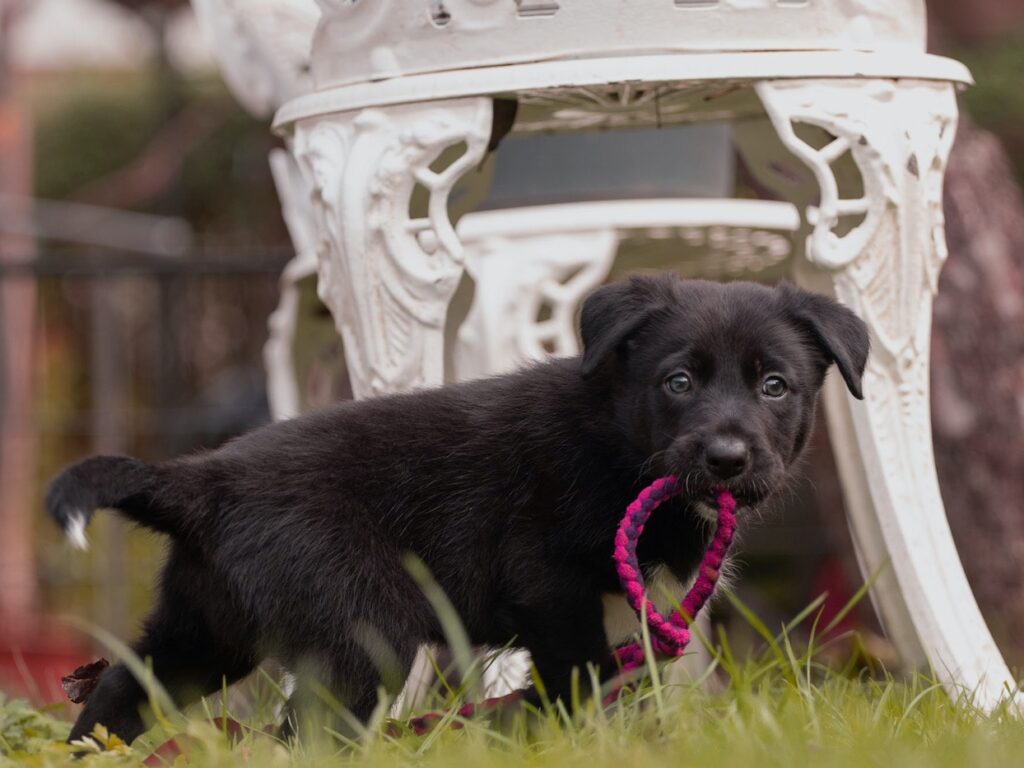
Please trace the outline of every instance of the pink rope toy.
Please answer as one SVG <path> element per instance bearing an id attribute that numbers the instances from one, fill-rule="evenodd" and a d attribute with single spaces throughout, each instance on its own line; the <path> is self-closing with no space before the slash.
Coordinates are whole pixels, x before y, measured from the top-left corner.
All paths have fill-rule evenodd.
<path id="1" fill-rule="evenodd" d="M 627 508 L 617 530 L 613 554 L 627 601 L 639 618 L 646 616 L 652 648 L 657 655 L 666 659 L 682 656 L 691 638 L 689 625 L 713 593 L 719 579 L 721 567 L 736 530 L 736 501 L 730 492 L 723 488 L 716 492 L 718 511 L 716 531 L 699 568 L 696 581 L 686 595 L 679 609 L 666 618 L 656 608 L 647 595 L 636 552 L 639 539 L 652 512 L 663 503 L 683 491 L 684 484 L 678 477 L 668 476 L 657 480 L 643 490 Z M 614 656 L 621 668 L 618 683 L 604 700 L 606 705 L 616 700 L 623 690 L 622 678 L 645 663 L 644 647 L 639 641 L 615 648 Z M 501 704 L 521 699 L 522 691 L 516 691 L 507 695 L 465 705 L 457 711 L 461 717 L 470 717 L 479 712 L 492 710 Z M 443 717 L 443 713 L 432 712 L 409 720 L 410 726 L 415 733 L 425 733 L 432 724 Z M 461 722 L 452 721 L 452 728 L 461 728 Z"/>
<path id="2" fill-rule="evenodd" d="M 700 565 L 695 582 L 686 595 L 680 607 L 666 619 L 648 598 L 636 554 L 637 543 L 653 510 L 683 490 L 683 484 L 677 477 L 662 477 L 644 489 L 628 507 L 616 533 L 614 553 L 618 573 L 627 601 L 639 618 L 646 614 L 652 648 L 657 655 L 670 658 L 682 656 L 691 638 L 689 625 L 713 593 L 719 579 L 722 565 L 736 529 L 736 501 L 728 489 L 719 489 L 716 494 L 718 513 L 716 531 Z M 624 675 L 645 663 L 644 647 L 639 641 L 616 648 L 614 653 Z M 621 692 L 621 686 L 616 686 L 605 700 L 606 705 L 616 699 Z"/>

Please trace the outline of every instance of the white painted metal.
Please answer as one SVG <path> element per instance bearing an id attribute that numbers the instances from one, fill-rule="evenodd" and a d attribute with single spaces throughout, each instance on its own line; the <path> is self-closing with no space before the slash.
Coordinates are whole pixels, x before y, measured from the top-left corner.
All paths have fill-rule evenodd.
<path id="1" fill-rule="evenodd" d="M 359 398 L 443 383 L 443 339 L 447 305 L 462 275 L 462 247 L 448 218 L 447 196 L 459 177 L 482 160 L 490 133 L 492 108 L 490 99 L 472 99 L 424 105 L 412 105 L 308 119 L 297 124 L 293 149 L 312 187 L 318 234 L 319 295 L 332 312 L 343 340 L 353 392 Z M 408 203 L 417 184 L 429 195 L 428 214 L 423 218 L 411 218 Z M 466 151 L 449 166 L 437 172 L 429 167 L 446 148 L 462 144 Z"/>
<path id="2" fill-rule="evenodd" d="M 783 143 L 813 171 L 820 189 L 820 204 L 806 211 L 812 230 L 806 246 L 808 259 L 819 271 L 799 271 L 805 283 L 832 293 L 866 320 L 872 335 L 872 352 L 864 380 L 865 402 L 854 401 L 835 380 L 825 391 L 831 434 L 842 474 L 851 527 L 865 573 L 889 568 L 896 579 L 874 595 L 891 636 L 911 659 L 919 649 L 948 689 L 973 695 L 978 705 L 990 710 L 1017 688 L 975 603 L 947 522 L 935 471 L 931 432 L 928 366 L 932 303 L 946 251 L 942 202 L 943 178 L 956 127 L 957 105 L 951 84 L 905 81 L 807 81 L 759 83 L 758 92 Z M 863 179 L 864 197 L 852 200 L 841 197 L 831 165 L 849 151 Z M 799 138 L 793 127 L 800 122 L 821 127 L 836 138 L 818 150 Z M 835 231 L 845 214 L 864 218 L 844 235 Z"/>
<path id="3" fill-rule="evenodd" d="M 274 129 L 285 134 L 296 121 L 308 116 L 394 104 L 447 99 L 478 95 L 517 95 L 526 100 L 547 94 L 565 93 L 567 104 L 586 97 L 589 88 L 611 86 L 615 91 L 647 86 L 650 115 L 657 116 L 652 87 L 656 86 L 661 97 L 672 91 L 696 91 L 689 100 L 689 113 L 726 119 L 726 110 L 716 110 L 717 99 L 706 101 L 697 95 L 702 85 L 715 84 L 718 96 L 728 95 L 732 90 L 761 79 L 854 77 L 858 76 L 931 79 L 967 84 L 972 83 L 968 69 L 955 60 L 921 53 L 875 54 L 853 51 L 772 51 L 762 52 L 638 55 L 634 56 L 553 61 L 447 71 L 360 83 L 311 92 L 284 105 L 274 118 Z M 687 111 L 678 110 L 677 119 L 686 119 Z"/>
<path id="4" fill-rule="evenodd" d="M 294 418 L 302 412 L 301 384 L 298 380 L 292 353 L 296 336 L 299 301 L 300 296 L 298 282 L 317 273 L 315 259 L 302 258 L 298 255 L 287 264 L 280 277 L 280 297 L 277 307 L 268 319 L 268 337 L 263 349 L 264 364 L 267 375 L 268 400 L 271 414 L 275 420 Z"/>
<path id="5" fill-rule="evenodd" d="M 471 70 L 480 67 L 600 57 L 619 57 L 668 52 L 691 54 L 743 51 L 861 51 L 909 54 L 924 51 L 926 34 L 924 0 L 861 0 L 841 3 L 816 0 L 654 0 L 627 3 L 620 0 L 398 0 L 317 0 L 324 13 L 313 47 L 313 71 L 317 90 L 353 83 L 397 79 L 430 72 Z"/>
<path id="6" fill-rule="evenodd" d="M 524 363 L 553 356 L 571 356 L 579 350 L 574 318 L 583 297 L 606 280 L 617 250 L 618 239 L 613 229 L 601 227 L 591 232 L 485 238 L 467 247 L 466 269 L 475 282 L 475 295 L 471 310 L 459 330 L 454 359 L 456 379 L 465 380 L 513 370 Z"/>
<path id="7" fill-rule="evenodd" d="M 769 263 L 779 263 L 790 255 L 789 240 L 777 232 L 794 232 L 800 225 L 799 213 L 792 204 L 754 200 L 691 199 L 609 201 L 528 207 L 468 214 L 459 222 L 458 233 L 464 244 L 466 269 L 475 282 L 475 298 L 469 314 L 459 329 L 454 356 L 456 378 L 462 380 L 509 371 L 525 363 L 553 356 L 571 356 L 579 352 L 575 323 L 577 310 L 584 296 L 606 279 L 622 238 L 640 233 L 649 237 L 697 240 L 710 248 L 712 259 L 731 258 L 736 273 L 756 271 Z"/>
<path id="8" fill-rule="evenodd" d="M 590 231 L 602 228 L 617 230 L 649 230 L 667 227 L 675 228 L 720 226 L 795 232 L 800 226 L 800 215 L 792 203 L 724 198 L 695 198 L 691 199 L 646 199 L 582 202 L 469 213 L 458 223 L 458 233 L 465 245 L 492 237 L 541 236 Z"/>
<path id="9" fill-rule="evenodd" d="M 309 201 L 310 191 L 308 182 L 303 178 L 292 154 L 280 148 L 271 151 L 269 159 L 283 214 L 296 254 L 286 266 L 280 278 L 280 299 L 277 307 L 268 320 L 268 338 L 263 351 L 267 377 L 268 399 L 272 416 L 276 419 L 294 418 L 301 412 L 300 384 L 297 379 L 292 353 L 294 345 L 299 305 L 299 281 L 316 274 L 316 234 Z"/>

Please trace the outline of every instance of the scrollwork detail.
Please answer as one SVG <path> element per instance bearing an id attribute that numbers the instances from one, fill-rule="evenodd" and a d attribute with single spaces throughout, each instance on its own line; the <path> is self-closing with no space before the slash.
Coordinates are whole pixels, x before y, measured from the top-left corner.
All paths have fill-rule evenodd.
<path id="1" fill-rule="evenodd" d="M 322 116 L 298 124 L 294 141 L 296 155 L 310 180 L 320 236 L 318 247 L 319 295 L 331 309 L 344 342 L 354 391 L 359 398 L 442 382 L 442 338 L 447 305 L 462 273 L 462 249 L 447 214 L 447 197 L 458 178 L 483 158 L 490 130 L 491 107 L 489 99 L 471 100 L 366 110 L 355 115 Z M 428 190 L 428 214 L 420 219 L 409 216 L 409 201 L 417 183 Z M 441 171 L 429 167 L 445 148 L 464 143 L 466 152 Z"/>
<path id="2" fill-rule="evenodd" d="M 842 299 L 862 307 L 883 352 L 896 362 L 910 345 L 925 355 L 929 323 L 921 323 L 921 312 L 928 311 L 946 254 L 942 208 L 942 179 L 955 132 L 957 109 L 950 84 L 921 82 L 861 81 L 791 81 L 761 83 L 756 88 L 784 145 L 812 169 L 820 189 L 820 203 L 807 209 L 807 218 L 812 230 L 807 242 L 807 257 L 816 265 L 835 272 L 836 289 Z M 846 152 L 850 152 L 863 180 L 864 197 L 842 200 L 832 164 Z M 836 138 L 818 150 L 798 137 L 793 125 L 803 122 L 823 128 Z M 844 235 L 835 232 L 841 216 L 863 214 L 863 220 Z"/>
<path id="3" fill-rule="evenodd" d="M 467 271 L 477 284 L 474 304 L 459 331 L 455 356 L 456 376 L 461 380 L 508 372 L 521 365 L 555 356 L 571 356 L 579 353 L 575 324 L 576 313 L 584 297 L 607 277 L 616 254 L 618 238 L 614 229 L 605 227 L 591 231 L 538 235 L 509 236 L 501 234 L 482 238 L 468 247 Z"/>

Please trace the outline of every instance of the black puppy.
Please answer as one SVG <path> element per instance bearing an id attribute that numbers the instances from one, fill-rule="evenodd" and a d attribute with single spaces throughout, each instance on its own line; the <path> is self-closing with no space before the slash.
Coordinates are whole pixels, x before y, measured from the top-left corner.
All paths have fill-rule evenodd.
<path id="1" fill-rule="evenodd" d="M 257 429 L 217 450 L 153 466 L 127 457 L 95 457 L 72 466 L 54 481 L 45 500 L 50 513 L 73 539 L 84 540 L 83 529 L 94 509 L 106 506 L 172 539 L 156 605 L 135 648 L 179 703 L 241 677 L 270 654 L 292 667 L 313 664 L 322 683 L 364 720 L 375 706 L 380 678 L 366 631 L 389 646 L 406 674 L 420 644 L 444 640 L 436 616 L 402 563 L 406 552 L 420 557 L 451 600 L 474 643 L 499 647 L 512 642 L 529 650 L 550 697 L 569 695 L 572 668 L 593 664 L 606 676 L 614 671 L 603 623 L 602 596 L 620 591 L 612 559 L 613 534 L 626 505 L 654 478 L 673 473 L 686 478 L 687 495 L 657 510 L 639 547 L 640 564 L 648 571 L 663 565 L 684 581 L 696 567 L 710 534 L 702 516 L 714 485 L 727 484 L 743 506 L 757 505 L 782 486 L 807 441 L 825 372 L 833 361 L 857 398 L 869 347 L 865 326 L 849 310 L 827 298 L 785 285 L 776 290 L 744 282 L 727 285 L 662 276 L 638 278 L 601 288 L 586 300 L 582 312 L 583 357 L 543 363 L 506 376 L 333 407 L 323 412 Z M 139 709 L 145 695 L 124 664 L 107 669 L 70 734 L 78 739 L 100 722 L 129 742 L 144 729 Z"/>

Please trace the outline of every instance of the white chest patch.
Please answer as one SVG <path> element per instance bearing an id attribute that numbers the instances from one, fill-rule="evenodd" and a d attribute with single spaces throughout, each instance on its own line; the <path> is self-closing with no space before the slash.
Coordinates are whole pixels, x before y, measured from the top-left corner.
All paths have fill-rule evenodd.
<path id="1" fill-rule="evenodd" d="M 603 598 L 604 616 L 604 627 L 608 641 L 613 646 L 618 645 L 632 638 L 640 629 L 639 621 L 623 595 L 617 594 L 604 594 Z M 647 591 L 655 605 L 662 614 L 666 615 L 680 604 L 689 586 L 680 583 L 666 567 L 658 567 L 653 578 L 647 580 Z"/>

